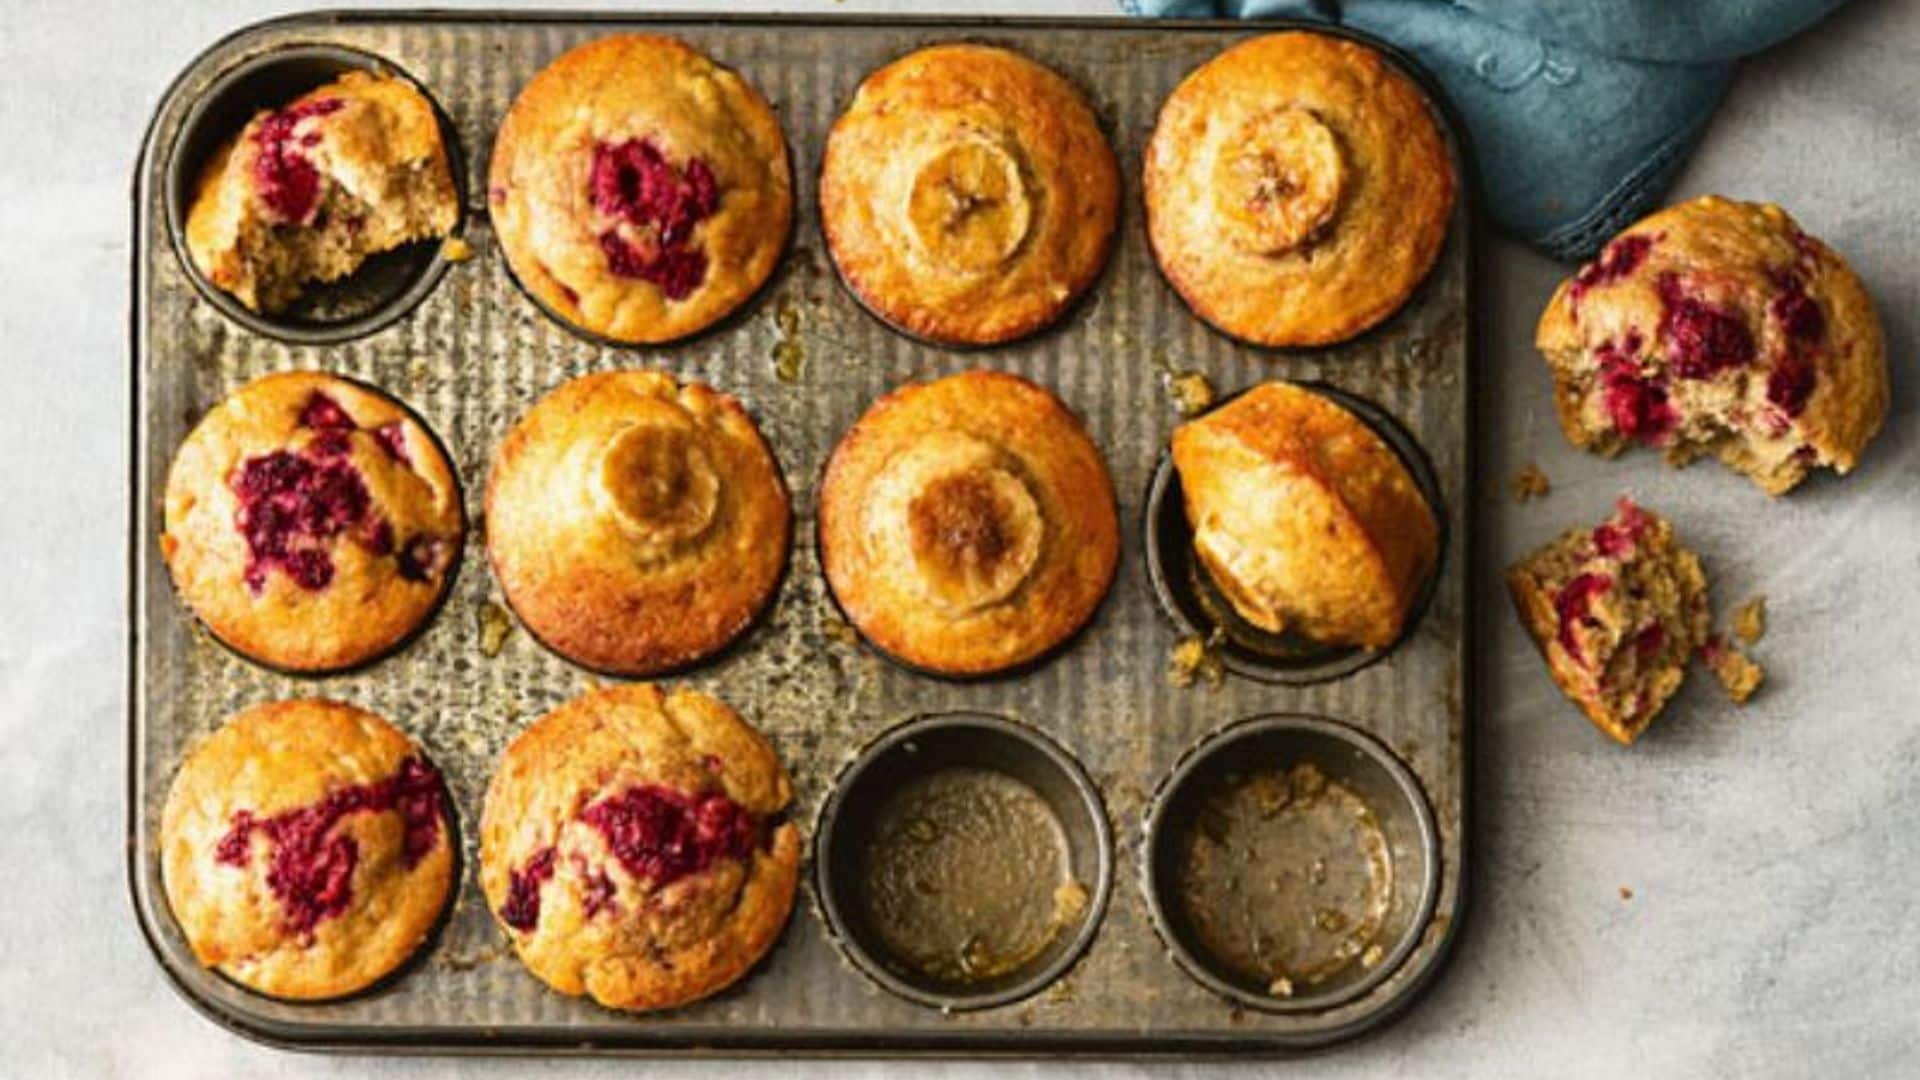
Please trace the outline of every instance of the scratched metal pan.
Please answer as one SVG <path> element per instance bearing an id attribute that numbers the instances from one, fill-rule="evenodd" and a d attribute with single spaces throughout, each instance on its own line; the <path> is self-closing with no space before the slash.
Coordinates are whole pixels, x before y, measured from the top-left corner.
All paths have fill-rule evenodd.
<path id="1" fill-rule="evenodd" d="M 1437 268 L 1405 309 L 1377 329 L 1332 349 L 1262 351 L 1200 324 L 1158 274 L 1145 239 L 1138 184 L 1142 150 L 1162 100 L 1186 73 L 1230 44 L 1278 25 L 1107 20 L 972 20 L 377 12 L 305 14 L 246 28 L 211 46 L 167 90 L 148 131 L 134 186 L 130 558 L 129 875 L 137 918 L 160 965 L 187 1000 L 215 1021 L 259 1041 L 306 1049 L 574 1053 L 1196 1056 L 1297 1051 L 1361 1034 L 1402 1011 L 1441 968 L 1464 906 L 1471 715 L 1470 569 L 1473 189 L 1451 114 L 1416 70 L 1453 142 L 1464 192 Z M 499 643 L 505 607 L 487 567 L 477 499 L 494 446 L 535 397 L 579 373 L 642 364 L 708 382 L 743 398 L 773 445 L 792 490 L 797 520 L 789 570 L 771 614 L 726 655 L 678 678 L 730 701 L 773 739 L 795 778 L 794 820 L 818 828 L 836 785 L 915 716 L 983 715 L 1059 755 L 1087 785 L 1062 811 L 1064 826 L 1083 804 L 1107 819 L 1073 825 L 1074 863 L 1094 867 L 1103 896 L 1075 959 L 1045 965 L 1041 983 L 944 1010 L 873 975 L 882 965 L 836 937 L 814 868 L 783 938 L 751 976 L 717 998 L 662 1014 L 631 1018 L 549 992 L 523 971 L 487 913 L 474 874 L 475 819 L 497 754 L 528 721 L 596 682 L 515 628 Z M 685 344 L 626 350 L 585 339 L 555 322 L 516 287 L 490 232 L 482 179 L 496 127 L 521 85 L 563 50 L 606 33 L 640 29 L 675 34 L 745 74 L 778 108 L 797 176 L 795 234 L 777 276 L 739 316 Z M 1127 533 L 1116 583 L 1093 624 L 1049 660 L 1008 677 L 964 682 L 931 678 L 890 662 L 847 629 L 823 584 L 812 538 L 818 477 L 835 442 L 872 401 L 902 381 L 982 366 L 1017 372 L 1057 390 L 1085 421 L 1113 473 Z M 1111 267 L 1061 325 L 1005 347 L 960 352 L 913 341 L 871 317 L 837 280 L 823 251 L 814 196 L 827 129 L 867 71 L 923 45 L 959 39 L 1008 45 L 1062 72 L 1086 93 L 1121 158 L 1126 193 Z M 160 807 L 186 747 L 240 708 L 267 699 L 315 693 L 377 709 L 418 739 L 445 772 L 462 829 L 465 872 L 444 927 L 406 971 L 371 991 L 336 1003 L 294 1004 L 258 997 L 195 964 L 161 893 L 156 838 Z M 403 650 L 357 671 L 313 679 L 277 674 L 218 647 L 175 598 L 156 544 L 167 464 L 196 418 L 243 381 L 288 367 L 325 369 L 382 387 L 413 407 L 450 449 L 477 533 L 443 609 Z M 1149 571 L 1144 521 L 1155 467 L 1181 414 L 1162 377 L 1171 370 L 1200 372 L 1223 396 L 1275 376 L 1316 384 L 1391 418 L 1428 466 L 1449 541 L 1422 614 L 1404 639 L 1374 662 L 1309 681 L 1227 675 L 1218 687 L 1171 685 L 1168 656 L 1189 630 L 1161 609 Z M 207 295 L 184 264 L 167 223 L 208 133 L 186 129 L 197 114 L 239 119 L 312 86 L 330 65 L 380 64 L 416 80 L 442 110 L 461 171 L 472 260 L 450 265 L 434 250 L 409 252 L 299 314 L 292 329 L 237 318 Z M 1328 776 L 1366 766 L 1425 833 L 1407 840 L 1418 895 L 1366 977 L 1271 1008 L 1249 987 L 1209 976 L 1156 895 L 1147 822 L 1177 819 L 1185 778 L 1275 765 L 1314 746 L 1329 746 Z M 1321 738 L 1224 739 L 1250 717 L 1311 716 Z"/>

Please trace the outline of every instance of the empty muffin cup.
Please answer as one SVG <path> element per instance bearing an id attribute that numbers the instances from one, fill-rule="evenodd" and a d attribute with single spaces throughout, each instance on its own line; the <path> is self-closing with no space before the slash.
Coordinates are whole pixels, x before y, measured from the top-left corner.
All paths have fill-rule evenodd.
<path id="1" fill-rule="evenodd" d="M 1430 602 L 1447 552 L 1447 520 L 1437 478 L 1418 442 L 1380 406 L 1323 383 L 1299 383 L 1352 413 L 1380 437 L 1402 461 L 1440 526 L 1439 554 L 1408 610 L 1399 639 L 1385 649 L 1321 643 L 1295 633 L 1273 633 L 1252 624 L 1238 613 L 1195 554 L 1193 529 L 1187 517 L 1181 480 L 1170 452 L 1163 452 L 1151 480 L 1145 508 L 1145 545 L 1149 576 L 1160 607 L 1187 637 L 1199 641 L 1227 670 L 1263 682 L 1302 685 L 1342 678 L 1378 661 L 1413 633 Z M 1223 398 L 1215 409 L 1237 396 Z"/>
<path id="2" fill-rule="evenodd" d="M 1205 739 L 1179 763 L 1157 793 L 1149 813 L 1144 856 L 1145 892 L 1157 929 L 1176 963 L 1201 984 L 1246 1006 L 1270 1012 L 1319 1012 L 1358 998 L 1385 980 L 1417 946 L 1435 901 L 1439 882 L 1439 840 L 1427 802 L 1413 774 L 1377 741 L 1342 723 L 1306 716 L 1272 715 L 1243 720 Z"/>
<path id="3" fill-rule="evenodd" d="M 167 162 L 165 201 L 169 234 L 184 271 L 202 296 L 225 316 L 258 334 L 297 345 L 334 344 L 374 333 L 404 316 L 431 293 L 450 265 L 439 239 L 419 241 L 369 256 L 352 274 L 335 281 L 309 283 L 289 307 L 274 313 L 255 312 L 209 281 L 194 262 L 187 245 L 187 217 L 200 175 L 216 151 L 241 131 L 258 112 L 277 108 L 354 70 L 401 76 L 414 84 L 433 107 L 462 216 L 449 235 L 461 235 L 465 210 L 465 170 L 454 125 L 423 85 L 392 64 L 367 52 L 333 45 L 291 45 L 243 60 L 215 78 L 183 118 Z"/>
<path id="4" fill-rule="evenodd" d="M 883 987 L 912 1001 L 953 1011 L 1003 1005 L 1035 993 L 1065 972 L 1091 942 L 1105 907 L 1112 873 L 1110 829 L 1096 789 L 1076 762 L 1057 744 L 1024 725 L 986 714 L 956 713 L 917 718 L 880 735 L 842 774 L 822 813 L 816 837 L 817 892 L 833 932 L 850 961 Z"/>

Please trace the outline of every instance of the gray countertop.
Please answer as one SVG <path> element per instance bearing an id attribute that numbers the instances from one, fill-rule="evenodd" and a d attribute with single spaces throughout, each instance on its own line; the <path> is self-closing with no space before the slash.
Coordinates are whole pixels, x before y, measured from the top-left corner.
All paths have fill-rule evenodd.
<path id="1" fill-rule="evenodd" d="M 1572 452 L 1555 426 L 1542 367 L 1529 349 L 1534 319 L 1564 268 L 1500 239 L 1485 244 L 1482 291 L 1481 675 L 1471 912 L 1450 969 L 1408 1016 L 1376 1035 L 1283 1069 L 1361 1076 L 1920 1074 L 1920 705 L 1920 441 L 1915 362 L 1920 306 L 1920 2 L 1860 0 L 1812 33 L 1747 64 L 1679 189 L 1777 201 L 1852 260 L 1877 297 L 1887 330 L 1895 393 L 1886 430 L 1850 479 L 1821 479 L 1775 503 L 1713 464 L 1673 473 L 1644 453 L 1609 462 Z M 206 43 L 240 24 L 300 5 L 223 0 L 192 5 L 17 0 L 0 7 L 0 241 L 0 351 L 8 388 L 0 438 L 0 572 L 13 585 L 0 611 L 0 852 L 19 877 L 0 906 L 0 1074 L 26 1076 L 526 1073 L 526 1063 L 312 1057 L 259 1048 L 208 1024 L 172 993 L 147 955 L 125 894 L 124 857 L 127 188 L 139 136 L 165 82 Z M 1598 519 L 1623 489 L 1670 514 L 1707 560 L 1721 606 L 1765 592 L 1773 626 L 1755 652 L 1770 672 L 1762 694 L 1738 711 L 1698 676 L 1640 745 L 1626 751 L 1599 737 L 1554 690 L 1500 594 L 1496 569 L 1565 526 Z M 790 1076 L 799 1066 L 657 1063 L 647 1075 Z M 1110 1 L 954 3 L 940 10 L 1109 13 Z M 1506 477 L 1531 460 L 1553 477 L 1552 495 L 1521 507 L 1507 495 Z M 1040 1071 L 1040 1064 L 929 1065 L 914 1070 L 976 1076 Z M 834 11 L 923 9 L 900 3 L 788 3 L 783 8 Z M 830 1063 L 813 1075 L 893 1075 L 900 1065 Z M 612 1077 L 635 1066 L 598 1061 L 541 1070 Z"/>

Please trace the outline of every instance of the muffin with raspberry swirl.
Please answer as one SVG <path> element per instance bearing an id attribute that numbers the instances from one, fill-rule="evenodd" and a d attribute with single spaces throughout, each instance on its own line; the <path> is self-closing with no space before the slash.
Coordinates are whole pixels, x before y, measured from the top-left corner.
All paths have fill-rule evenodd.
<path id="1" fill-rule="evenodd" d="M 1635 444 L 1659 448 L 1675 465 L 1712 454 L 1774 496 L 1791 490 L 1817 467 L 1848 473 L 1883 423 L 1890 394 L 1882 328 L 1870 296 L 1847 262 L 1776 206 L 1705 196 L 1657 212 L 1621 233 L 1573 277 L 1562 282 L 1540 319 L 1535 340 L 1553 376 L 1556 406 L 1564 432 L 1575 445 L 1609 455 Z"/>
<path id="2" fill-rule="evenodd" d="M 181 598 L 215 636 L 248 657 L 277 668 L 305 672 L 335 671 L 366 663 L 402 643 L 432 614 L 448 586 L 465 535 L 460 495 L 451 467 L 438 443 L 415 416 L 395 400 L 353 381 L 319 372 L 286 372 L 261 378 L 236 391 L 207 414 L 184 441 L 169 470 L 160 547 Z"/>
<path id="3" fill-rule="evenodd" d="M 489 908 L 532 974 L 562 994 L 586 995 L 611 1008 L 639 1011 L 669 1008 L 706 997 L 737 981 L 774 945 L 788 920 L 797 886 L 801 844 L 798 828 L 782 818 L 791 800 L 790 780 L 769 743 L 724 703 L 697 692 L 632 683 L 588 692 L 542 717 L 510 744 L 488 788 L 481 829 L 481 883 Z"/>
<path id="4" fill-rule="evenodd" d="M 175 778 L 162 816 L 159 849 L 165 893 L 195 958 L 254 991 L 294 1000 L 334 998 L 364 989 L 396 970 L 425 941 L 444 909 L 452 878 L 453 851 L 445 789 L 439 773 L 410 739 L 377 715 L 352 706 L 318 699 L 269 702 L 241 712 L 194 749 Z"/>
<path id="5" fill-rule="evenodd" d="M 790 169 L 778 121 L 766 101 L 744 78 L 674 38 L 639 34 L 605 37 L 570 50 L 535 76 L 519 94 L 500 129 L 490 165 L 488 207 L 513 275 L 547 308 L 586 333 L 624 343 L 661 343 L 691 335 L 722 318 L 750 298 L 771 274 L 788 237 L 792 210 Z"/>

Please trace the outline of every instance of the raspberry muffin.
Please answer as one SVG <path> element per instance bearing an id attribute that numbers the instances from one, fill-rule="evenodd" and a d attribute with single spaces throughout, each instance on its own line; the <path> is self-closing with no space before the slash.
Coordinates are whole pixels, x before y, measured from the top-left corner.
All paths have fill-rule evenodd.
<path id="1" fill-rule="evenodd" d="M 908 664 L 935 673 L 976 677 L 1032 662 L 1066 641 L 1091 618 L 1115 576 L 1119 542 L 1113 487 L 1100 453 L 1076 417 L 1050 392 L 1015 375 L 975 371 L 897 389 L 873 405 L 837 445 L 825 473 L 819 504 L 819 549 L 825 573 L 840 608 L 873 645 Z"/>
<path id="2" fill-rule="evenodd" d="M 279 109 L 260 113 L 211 157 L 197 180 L 185 223 L 188 254 L 204 278 L 252 311 L 275 313 L 291 304 L 307 284 L 345 278 L 371 256 L 412 242 L 448 236 L 461 214 L 437 115 L 421 90 L 403 77 L 355 71 L 306 94 Z"/>
<path id="3" fill-rule="evenodd" d="M 792 797 L 788 777 L 767 741 L 724 704 L 703 694 L 638 684 L 594 690 L 541 717 L 509 746 L 487 792 L 481 832 L 481 882 L 488 906 L 532 974 L 564 995 L 588 994 L 607 1007 L 641 1012 L 669 1008 L 710 996 L 742 977 L 774 944 L 787 922 L 796 890 L 801 849 L 799 830 L 782 817 Z"/>
<path id="4" fill-rule="evenodd" d="M 674 38 L 621 34 L 578 46 L 537 74 L 521 92 L 500 128 L 490 167 L 489 206 L 502 249 L 520 283 L 562 319 L 591 334 L 625 343 L 661 343 L 688 336 L 721 319 L 751 297 L 769 277 L 787 240 L 793 206 L 786 148 L 774 113 L 758 92 L 738 75 Z"/>
<path id="5" fill-rule="evenodd" d="M 1377 51 L 1358 43 L 1311 32 L 1285 32 L 1254 38 L 1230 48 L 1189 75 L 1165 102 L 1146 151 L 1144 183 L 1149 240 L 1164 274 L 1197 315 L 1235 338 L 1264 346 L 1310 346 L 1342 341 L 1382 321 L 1399 308 L 1430 269 L 1443 245 L 1452 211 L 1457 179 L 1448 147 L 1419 88 Z"/>
<path id="6" fill-rule="evenodd" d="M 1556 683 L 1601 731 L 1623 744 L 1632 744 L 1682 684 L 1691 656 L 1707 642 L 1710 628 L 1708 586 L 1699 558 L 1679 544 L 1668 521 L 1622 498 L 1612 519 L 1592 529 L 1573 529 L 1508 569 L 1507 582 L 1520 617 L 1536 642 Z"/>
<path id="7" fill-rule="evenodd" d="M 408 409 L 385 395 L 349 380 L 318 372 L 288 372 L 263 377 L 235 391 L 202 419 L 179 448 L 168 475 L 160 548 L 180 596 L 215 636 L 252 659 L 278 668 L 304 672 L 334 671 L 364 663 L 398 646 L 431 615 L 450 583 L 465 533 L 459 490 L 442 448 Z"/>
<path id="8" fill-rule="evenodd" d="M 491 470 L 486 497 L 487 543 L 494 570 L 512 608 L 535 635 L 561 654 L 590 668 L 625 675 L 649 675 L 680 668 L 717 653 L 743 633 L 772 599 L 786 564 L 790 535 L 790 503 L 777 464 L 750 416 L 735 398 L 657 372 L 630 370 L 588 375 L 566 383 L 535 404 L 501 443 Z"/>
<path id="9" fill-rule="evenodd" d="M 1171 449 L 1198 560 L 1241 618 L 1269 633 L 1293 632 L 1321 644 L 1385 648 L 1400 637 L 1409 611 L 1438 560 L 1438 520 L 1404 462 L 1364 421 L 1324 396 L 1284 381 L 1259 385 L 1173 433 Z"/>
<path id="10" fill-rule="evenodd" d="M 1882 325 L 1860 280 L 1836 252 L 1806 233 L 1779 207 L 1706 196 L 1655 213 L 1614 238 L 1596 259 L 1560 285 L 1539 322 L 1536 342 L 1553 376 L 1556 406 L 1564 432 L 1575 445 L 1609 455 L 1636 443 L 1660 448 L 1676 465 L 1711 453 L 1774 496 L 1790 490 L 1818 466 L 1848 473 L 1881 426 L 1890 400 Z"/>
<path id="11" fill-rule="evenodd" d="M 199 961 L 254 991 L 289 999 L 331 999 L 363 989 L 394 971 L 414 953 L 440 919 L 450 887 L 454 859 L 445 789 L 440 775 L 409 739 L 377 715 L 323 699 L 265 703 L 242 712 L 194 749 L 176 777 L 161 819 L 159 848 L 165 893 L 184 936 Z"/>
<path id="12" fill-rule="evenodd" d="M 957 44 L 920 49 L 867 77 L 827 139 L 820 182 L 820 207 L 827 244 L 843 277 L 871 311 L 911 334 L 943 343 L 985 345 L 1024 336 L 1053 321 L 1092 283 L 1106 261 L 1115 227 L 1119 186 L 1117 165 L 1090 109 L 1077 91 L 1060 75 L 1011 51 L 985 46 Z"/>

